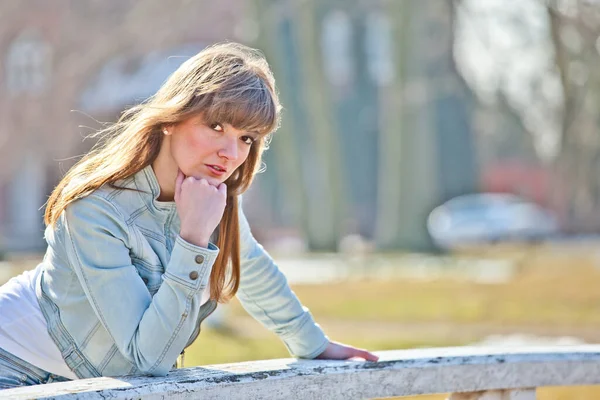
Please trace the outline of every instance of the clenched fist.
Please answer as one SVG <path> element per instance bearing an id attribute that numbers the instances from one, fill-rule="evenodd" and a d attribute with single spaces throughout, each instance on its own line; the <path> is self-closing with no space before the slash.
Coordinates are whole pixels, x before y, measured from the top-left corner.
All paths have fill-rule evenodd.
<path id="1" fill-rule="evenodd" d="M 183 173 L 179 171 L 176 181 L 175 194 L 174 198 L 181 223 L 180 232 L 180 237 L 189 243 L 202 247 L 207 247 L 211 235 L 221 220 L 226 206 L 227 188 L 225 183 L 221 183 L 216 187 L 208 183 L 206 179 L 197 179 L 193 177 L 185 177 Z"/>

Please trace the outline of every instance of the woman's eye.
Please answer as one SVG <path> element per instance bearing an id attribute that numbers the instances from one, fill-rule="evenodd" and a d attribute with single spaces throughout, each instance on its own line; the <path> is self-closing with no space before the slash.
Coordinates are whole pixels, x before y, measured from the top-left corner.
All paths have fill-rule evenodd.
<path id="1" fill-rule="evenodd" d="M 256 140 L 253 137 L 249 136 L 244 136 L 241 138 L 243 142 L 249 145 L 250 145 Z"/>
<path id="2" fill-rule="evenodd" d="M 211 125 L 210 123 L 210 128 L 214 130 L 219 132 L 223 132 L 223 127 L 218 123 L 212 123 Z"/>

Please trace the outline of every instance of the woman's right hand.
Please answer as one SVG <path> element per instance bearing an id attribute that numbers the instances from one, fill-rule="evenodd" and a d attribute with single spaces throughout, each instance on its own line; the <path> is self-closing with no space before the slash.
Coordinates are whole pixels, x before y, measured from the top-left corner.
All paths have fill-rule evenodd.
<path id="1" fill-rule="evenodd" d="M 210 185 L 206 179 L 197 179 L 193 177 L 185 177 L 181 171 L 178 171 L 174 197 L 179 217 L 181 222 L 180 233 L 181 238 L 194 245 L 202 247 L 208 247 L 209 238 L 221 220 L 225 209 L 227 193 L 226 183 L 222 183 L 217 187 Z"/>

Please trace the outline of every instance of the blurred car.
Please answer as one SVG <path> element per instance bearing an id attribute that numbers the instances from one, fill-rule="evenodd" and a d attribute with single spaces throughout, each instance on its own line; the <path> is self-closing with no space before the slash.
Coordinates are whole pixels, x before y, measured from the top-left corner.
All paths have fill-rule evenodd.
<path id="1" fill-rule="evenodd" d="M 549 211 L 534 203 L 527 201 L 520 197 L 510 194 L 483 193 L 463 195 L 452 199 L 433 210 L 428 217 L 427 228 L 435 244 L 444 249 L 450 249 L 468 246 L 504 242 L 538 241 L 556 236 L 559 232 L 559 225 L 556 217 Z"/>

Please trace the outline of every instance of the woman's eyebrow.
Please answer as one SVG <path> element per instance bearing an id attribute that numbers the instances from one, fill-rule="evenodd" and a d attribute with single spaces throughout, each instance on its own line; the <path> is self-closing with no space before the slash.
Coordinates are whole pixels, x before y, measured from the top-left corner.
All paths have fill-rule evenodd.
<path id="1" fill-rule="evenodd" d="M 238 129 L 242 132 L 239 132 L 243 135 L 249 135 L 260 136 L 260 133 L 258 131 L 250 130 Z"/>

